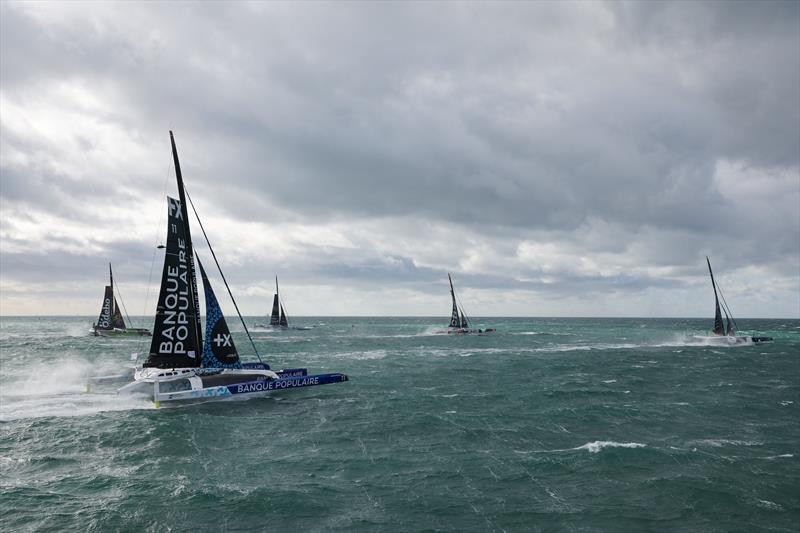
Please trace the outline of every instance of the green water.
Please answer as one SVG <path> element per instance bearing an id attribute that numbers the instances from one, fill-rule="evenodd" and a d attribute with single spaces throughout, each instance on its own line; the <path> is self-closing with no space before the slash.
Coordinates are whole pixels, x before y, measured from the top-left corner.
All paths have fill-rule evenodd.
<path id="1" fill-rule="evenodd" d="M 664 319 L 484 319 L 479 324 L 498 327 L 497 335 L 451 336 L 437 334 L 447 318 L 298 318 L 297 325 L 316 325 L 309 331 L 255 331 L 256 346 L 273 368 L 303 366 L 314 372 L 345 372 L 352 381 L 302 390 L 281 391 L 268 398 L 155 409 L 150 402 L 116 397 L 115 389 L 130 380 L 133 352 L 146 351 L 150 344 L 137 338 L 108 339 L 85 336 L 93 318 L 0 318 L 0 525 L 4 531 L 664 531 L 796 531 L 800 515 L 800 320 L 739 320 L 743 330 L 776 338 L 771 344 L 735 347 L 691 344 L 690 336 L 709 330 L 710 320 Z M 241 329 L 232 328 L 242 354 L 252 354 Z"/>

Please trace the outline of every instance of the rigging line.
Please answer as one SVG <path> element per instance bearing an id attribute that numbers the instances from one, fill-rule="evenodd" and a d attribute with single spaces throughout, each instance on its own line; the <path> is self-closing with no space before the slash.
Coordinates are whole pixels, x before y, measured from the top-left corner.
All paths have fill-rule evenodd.
<path id="1" fill-rule="evenodd" d="M 730 315 L 731 320 L 737 332 L 739 328 L 733 315 L 729 307 L 722 291 L 721 287 L 717 284 L 717 288 L 722 299 L 723 305 L 726 310 L 727 314 Z"/>
<path id="2" fill-rule="evenodd" d="M 468 322 L 468 324 L 472 320 L 470 316 L 465 312 L 463 304 L 459 296 L 454 294 L 457 301 L 458 307 L 461 313 L 467 318 Z"/>
<path id="3" fill-rule="evenodd" d="M 205 239 L 219 272 L 222 278 L 229 295 L 233 303 L 245 331 L 259 361 L 263 364 L 261 357 L 251 336 L 233 295 L 230 289 L 227 281 L 222 271 L 212 246 L 209 240 L 190 195 L 184 184 L 184 191 L 188 199 Z"/>
<path id="4" fill-rule="evenodd" d="M 124 300 L 121 295 L 121 291 L 119 291 L 118 285 L 117 281 L 113 283 L 112 291 L 116 290 L 115 295 L 118 295 L 120 303 L 121 303 L 129 324 L 133 327 L 133 323 L 129 315 L 126 307 L 124 303 Z"/>

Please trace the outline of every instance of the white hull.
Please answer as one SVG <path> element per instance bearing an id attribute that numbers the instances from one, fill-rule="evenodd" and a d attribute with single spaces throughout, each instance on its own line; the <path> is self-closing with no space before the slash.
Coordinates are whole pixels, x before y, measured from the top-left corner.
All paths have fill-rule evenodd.
<path id="1" fill-rule="evenodd" d="M 144 395 L 156 402 L 178 400 L 188 400 L 232 396 L 228 386 L 238 384 L 263 382 L 280 379 L 279 375 L 270 370 L 260 369 L 225 369 L 211 370 L 199 368 L 188 368 L 162 369 L 149 367 L 136 369 L 134 375 L 134 381 L 123 387 L 117 392 L 122 395 Z M 219 384 L 213 386 L 214 381 Z"/>

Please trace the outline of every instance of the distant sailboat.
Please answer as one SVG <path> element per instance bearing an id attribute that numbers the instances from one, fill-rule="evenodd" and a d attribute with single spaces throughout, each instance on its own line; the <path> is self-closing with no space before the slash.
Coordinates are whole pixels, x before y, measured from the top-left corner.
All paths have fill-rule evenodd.
<path id="1" fill-rule="evenodd" d="M 114 284 L 111 263 L 109 263 L 109 272 L 110 280 L 109 285 L 105 287 L 105 292 L 99 316 L 90 333 L 96 336 L 110 336 L 129 335 L 150 336 L 151 332 L 145 328 L 128 328 L 126 324 L 114 294 Z"/>
<path id="2" fill-rule="evenodd" d="M 450 334 L 488 333 L 497 331 L 493 328 L 481 329 L 470 329 L 468 320 L 466 314 L 458 304 L 455 294 L 451 276 L 448 272 L 448 277 L 452 302 L 452 307 L 451 318 L 447 333 Z"/>
<path id="3" fill-rule="evenodd" d="M 170 131 L 171 142 L 179 195 L 179 199 L 168 198 L 167 243 L 152 340 L 148 357 L 143 366 L 135 371 L 134 381 L 118 390 L 120 394 L 143 394 L 152 398 L 157 404 L 163 401 L 217 399 L 235 396 L 239 397 L 260 396 L 272 391 L 313 386 L 348 381 L 348 377 L 340 373 L 309 375 L 306 369 L 302 368 L 273 371 L 262 361 L 250 363 L 242 363 L 225 319 L 202 264 L 198 261 L 205 293 L 206 309 L 206 336 L 202 336 L 193 248 L 188 220 L 188 210 L 178 156 L 173 136 Z"/>
<path id="4" fill-rule="evenodd" d="M 768 341 L 772 341 L 771 337 L 741 335 L 736 334 L 738 327 L 719 286 L 714 277 L 709 258 L 706 257 L 708 269 L 715 298 L 715 315 L 713 328 L 711 336 L 694 336 L 693 339 L 701 341 L 716 340 L 729 344 L 748 344 Z M 722 306 L 720 303 L 720 296 L 722 296 Z M 725 318 L 724 323 L 722 316 L 724 312 Z"/>
<path id="5" fill-rule="evenodd" d="M 288 317 L 286 313 L 280 296 L 277 275 L 275 281 L 276 286 L 269 323 L 267 324 L 254 324 L 255 327 L 266 327 L 299 330 L 308 330 L 308 327 L 290 327 L 288 321 Z"/>

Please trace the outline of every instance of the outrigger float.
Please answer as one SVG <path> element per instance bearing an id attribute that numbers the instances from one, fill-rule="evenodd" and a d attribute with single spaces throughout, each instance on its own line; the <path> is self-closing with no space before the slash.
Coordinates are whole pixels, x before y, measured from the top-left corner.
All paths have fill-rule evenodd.
<path id="1" fill-rule="evenodd" d="M 200 316 L 193 248 L 188 220 L 186 197 L 174 138 L 171 131 L 170 136 L 178 188 L 179 199 L 168 198 L 168 233 L 161 284 L 150 351 L 146 361 L 134 372 L 134 381 L 120 388 L 118 394 L 140 394 L 150 397 L 158 405 L 165 401 L 178 401 L 253 397 L 267 395 L 274 391 L 308 387 L 348 381 L 348 375 L 338 373 L 309 375 L 306 368 L 296 368 L 274 371 L 261 359 L 243 320 L 242 324 L 259 361 L 242 363 L 220 307 L 202 264 L 198 261 L 204 289 L 206 306 L 206 320 L 205 337 L 201 336 Z M 198 216 L 198 222 L 229 294 L 230 290 Z M 240 318 L 235 300 L 230 294 Z"/>

